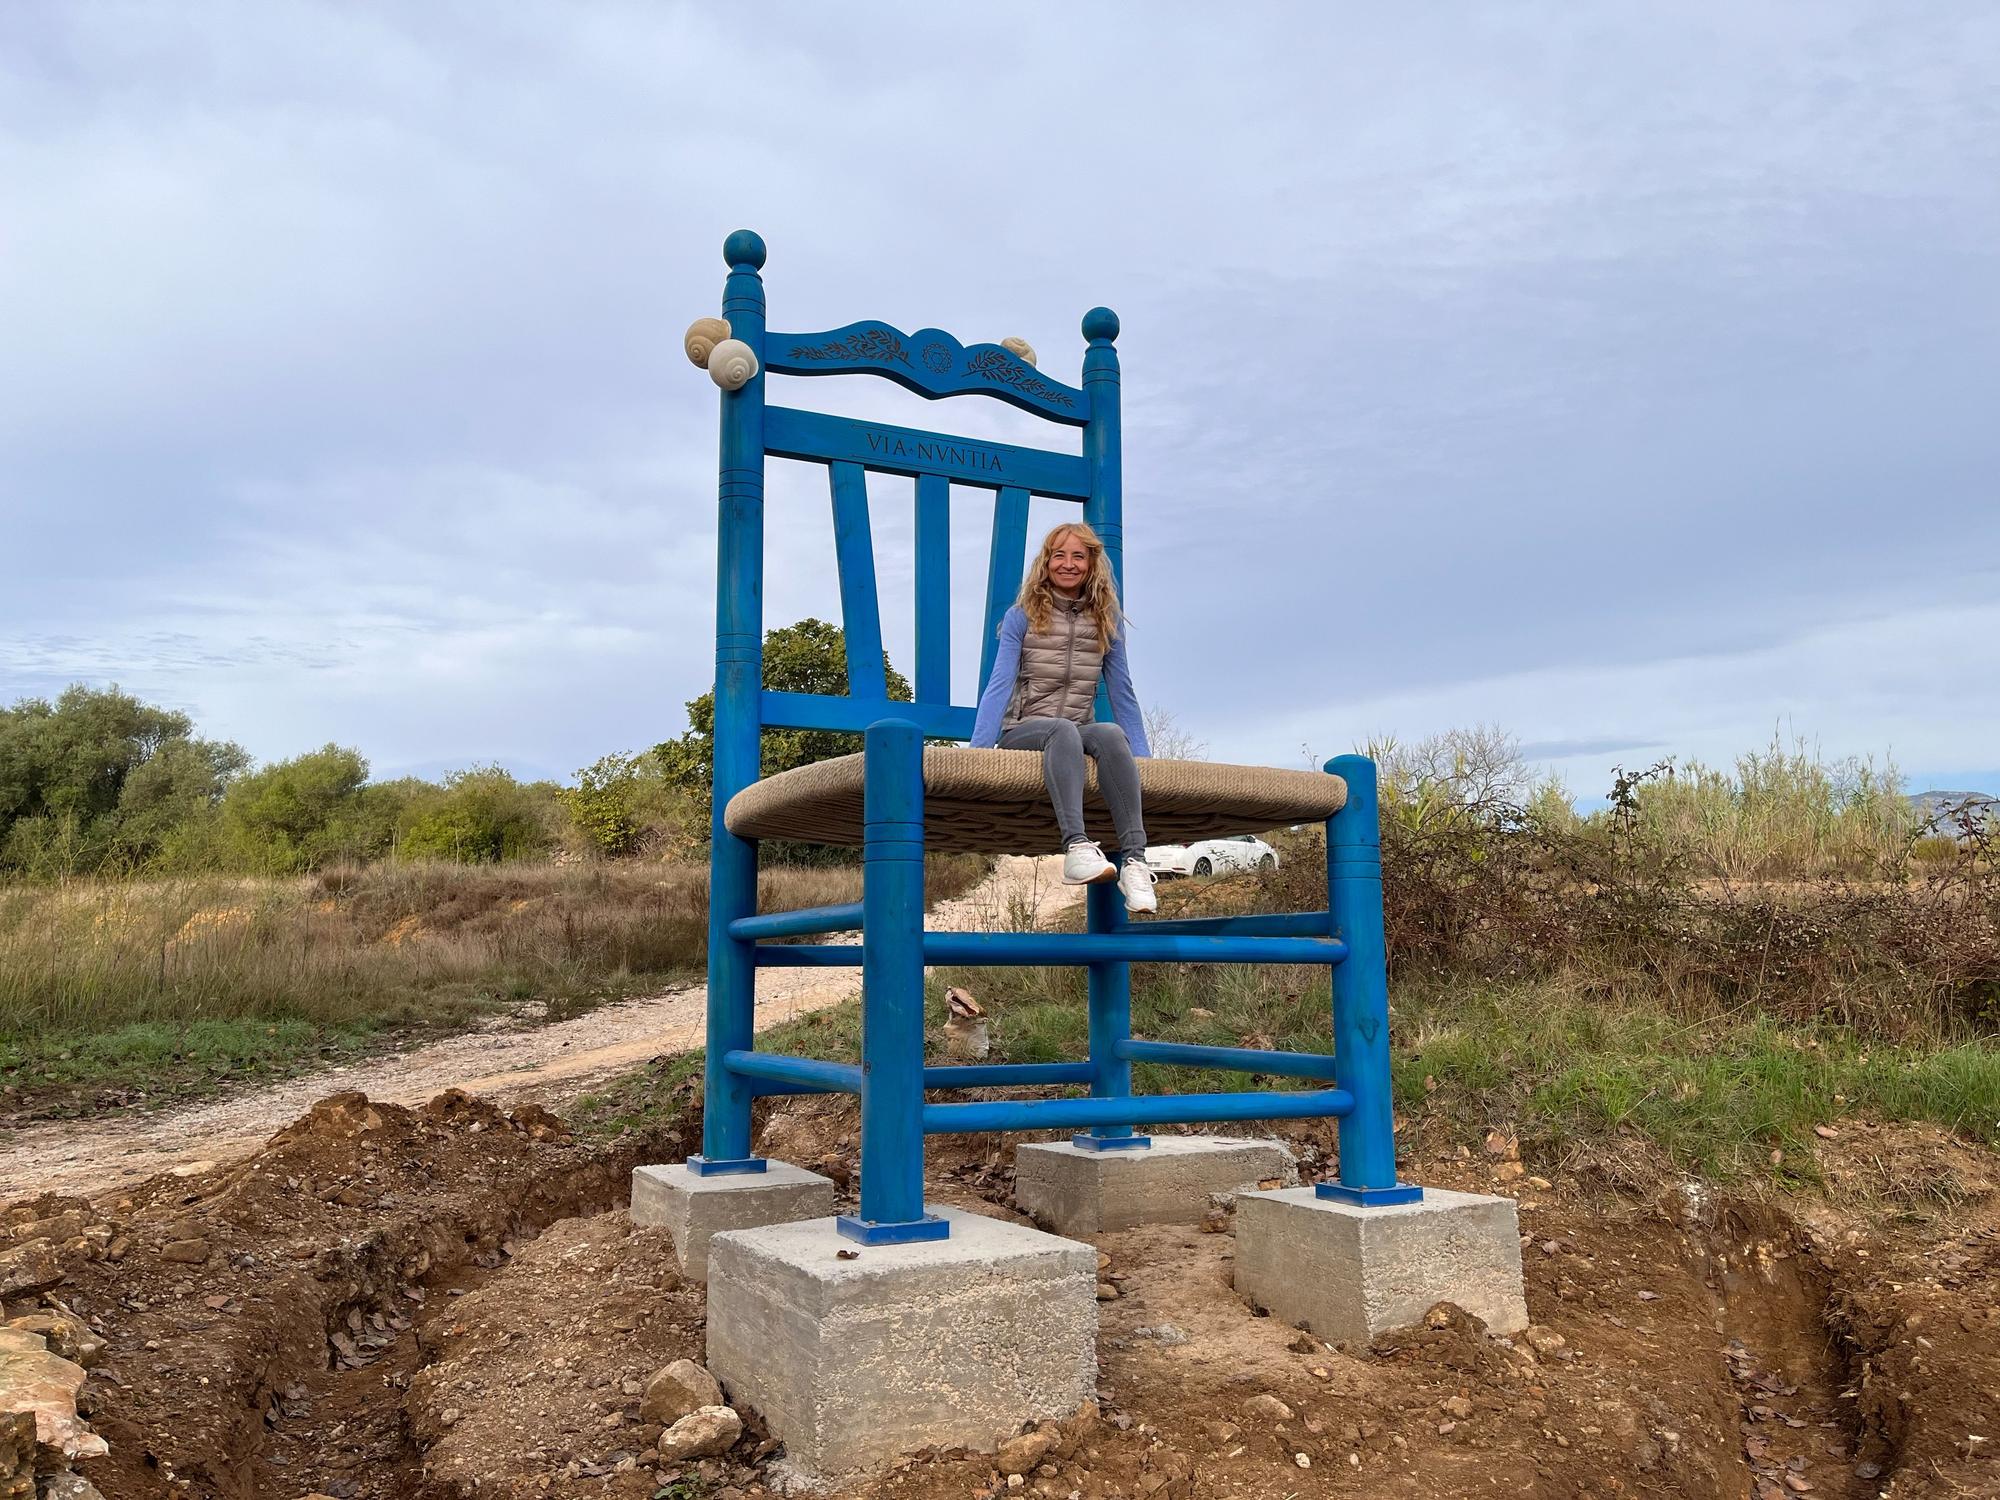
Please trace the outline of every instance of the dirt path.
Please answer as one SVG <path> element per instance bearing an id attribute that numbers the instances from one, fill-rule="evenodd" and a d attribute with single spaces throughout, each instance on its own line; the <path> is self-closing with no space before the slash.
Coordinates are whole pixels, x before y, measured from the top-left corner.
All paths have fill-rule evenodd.
<path id="1" fill-rule="evenodd" d="M 658 1055 L 689 1050 L 703 1043 L 706 987 L 698 984 L 599 1008 L 570 1021 L 526 1028 L 504 1022 L 417 1048 L 241 1092 L 199 1106 L 29 1127 L 8 1139 L 0 1166 L 0 1201 L 47 1191 L 87 1197 L 163 1171 L 204 1167 L 246 1155 L 328 1093 L 358 1088 L 374 1099 L 415 1105 L 455 1086 L 505 1105 L 531 1100 L 553 1107 Z M 964 896 L 938 904 L 926 921 L 935 930 L 989 930 L 1041 920 L 1077 900 L 1082 891 L 1060 885 L 1058 857 L 1002 857 L 992 875 Z M 859 970 L 773 969 L 759 972 L 756 1027 L 760 1030 L 856 997 L 861 984 Z"/>

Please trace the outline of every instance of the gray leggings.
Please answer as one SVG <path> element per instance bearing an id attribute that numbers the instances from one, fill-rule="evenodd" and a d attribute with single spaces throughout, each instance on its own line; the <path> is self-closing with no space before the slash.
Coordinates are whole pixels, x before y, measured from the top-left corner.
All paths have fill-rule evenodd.
<path id="1" fill-rule="evenodd" d="M 1112 816 L 1121 852 L 1142 858 L 1148 841 L 1142 823 L 1139 779 L 1135 761 L 1123 728 L 1114 723 L 1079 724 L 1061 717 L 1027 718 L 1001 732 L 999 748 L 1043 751 L 1045 778 L 1065 847 L 1086 837 L 1083 814 L 1086 753 L 1097 761 L 1100 792 Z"/>

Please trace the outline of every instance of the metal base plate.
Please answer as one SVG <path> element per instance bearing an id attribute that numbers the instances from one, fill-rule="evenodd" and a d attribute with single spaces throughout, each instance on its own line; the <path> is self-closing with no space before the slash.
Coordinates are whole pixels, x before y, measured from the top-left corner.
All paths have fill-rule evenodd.
<path id="1" fill-rule="evenodd" d="M 687 1169 L 696 1176 L 737 1175 L 766 1172 L 767 1159 L 759 1157 L 736 1159 L 711 1159 L 698 1155 L 690 1155 L 686 1162 Z"/>
<path id="2" fill-rule="evenodd" d="M 1355 1188 L 1336 1183 L 1321 1182 L 1315 1185 L 1316 1197 L 1359 1207 L 1381 1207 L 1412 1204 L 1423 1200 L 1423 1188 L 1414 1184 L 1398 1183 L 1391 1187 L 1381 1188 Z"/>
<path id="3" fill-rule="evenodd" d="M 1089 1151 L 1135 1150 L 1149 1148 L 1152 1143 L 1151 1137 L 1137 1134 L 1121 1137 L 1105 1137 L 1089 1134 L 1079 1134 L 1072 1137 L 1071 1144 L 1078 1149 Z"/>
<path id="4" fill-rule="evenodd" d="M 840 1237 L 865 1245 L 889 1245 L 944 1240 L 949 1237 L 949 1222 L 941 1216 L 926 1213 L 922 1219 L 910 1221 L 882 1222 L 865 1221 L 854 1215 L 839 1215 L 836 1220 L 836 1230 Z"/>

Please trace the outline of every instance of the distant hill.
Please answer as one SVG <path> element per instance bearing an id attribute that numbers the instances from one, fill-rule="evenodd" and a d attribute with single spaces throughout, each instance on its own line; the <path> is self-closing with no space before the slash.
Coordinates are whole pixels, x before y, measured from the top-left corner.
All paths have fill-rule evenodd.
<path id="1" fill-rule="evenodd" d="M 1991 805 L 2000 803 L 2000 799 L 1985 793 L 1974 791 L 1930 790 L 1910 795 L 1912 804 L 1927 815 L 1943 807 L 1963 805 L 1968 802 L 1977 805 Z"/>
<path id="2" fill-rule="evenodd" d="M 1938 832 L 1957 837 L 1959 820 L 1965 811 L 1982 814 L 1989 825 L 2000 820 L 2000 799 L 1985 793 L 1973 791 L 1930 790 L 1910 795 L 1910 800 L 1920 817 L 1929 822 L 1935 820 Z"/>

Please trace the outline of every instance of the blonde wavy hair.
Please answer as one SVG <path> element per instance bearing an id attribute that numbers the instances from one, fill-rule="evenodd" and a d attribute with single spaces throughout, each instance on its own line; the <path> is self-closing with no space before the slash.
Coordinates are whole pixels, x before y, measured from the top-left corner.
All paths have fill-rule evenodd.
<path id="1" fill-rule="evenodd" d="M 1063 538 L 1072 537 L 1083 543 L 1090 555 L 1090 572 L 1079 594 L 1096 622 L 1100 650 L 1107 650 L 1117 636 L 1123 619 L 1111 564 L 1101 541 L 1089 525 L 1071 522 L 1056 526 L 1044 538 L 1016 602 L 1026 615 L 1031 628 L 1039 633 L 1048 629 L 1058 598 L 1049 577 L 1050 557 Z"/>

